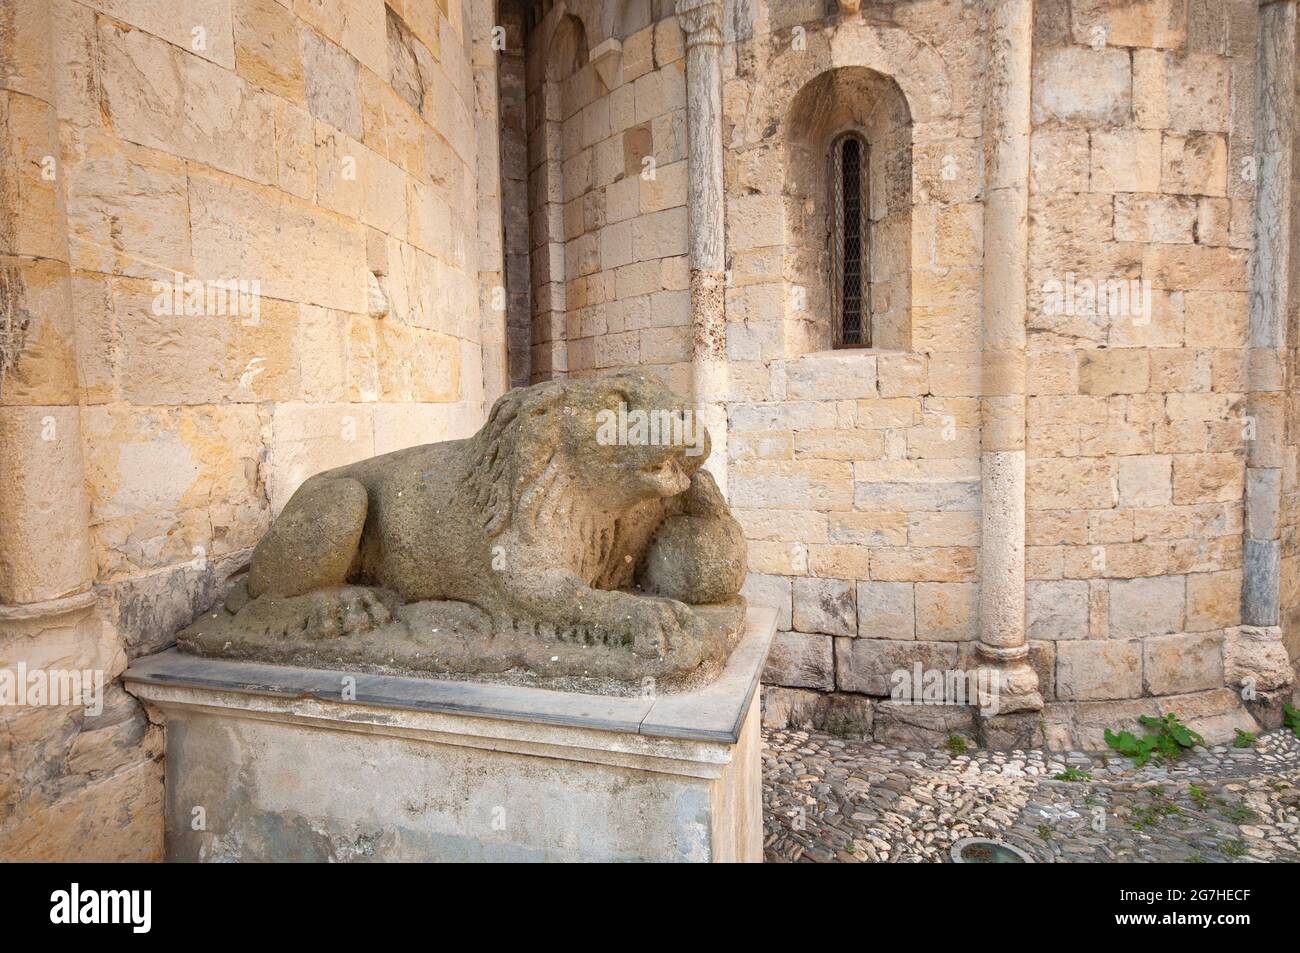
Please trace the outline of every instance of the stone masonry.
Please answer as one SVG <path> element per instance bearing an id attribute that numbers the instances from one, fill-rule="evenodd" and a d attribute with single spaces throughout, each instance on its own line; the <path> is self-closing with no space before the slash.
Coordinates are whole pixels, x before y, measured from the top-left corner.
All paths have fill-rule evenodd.
<path id="1" fill-rule="evenodd" d="M 1276 727 L 1300 658 L 1300 402 L 1300 183 L 1296 0 L 0 0 L 0 671 L 102 671 L 105 708 L 0 706 L 0 858 L 157 859 L 161 854 L 160 734 L 115 680 L 129 659 L 159 650 L 214 601 L 296 487 L 314 473 L 400 447 L 469 435 L 507 386 L 644 368 L 694 400 L 716 446 L 708 465 L 748 538 L 747 598 L 778 610 L 780 632 L 765 674 L 767 725 L 844 728 L 916 746 L 962 732 L 990 747 L 1097 748 L 1103 731 L 1172 711 L 1217 743 L 1239 728 Z M 873 347 L 832 349 L 835 195 L 830 148 L 845 133 L 864 142 L 864 296 Z M 1006 691 L 998 716 L 965 704 L 905 705 L 890 694 L 916 668 L 943 673 L 995 669 Z"/>
<path id="2" fill-rule="evenodd" d="M 499 187 L 480 188 L 480 151 L 496 156 L 495 94 L 481 107 L 475 72 L 496 80 L 496 58 L 477 55 L 471 19 L 461 0 L 215 0 L 151 3 L 98 0 L 8 0 L 0 5 L 0 162 L 0 300 L 0 669 L 100 669 L 109 681 L 103 714 L 91 717 L 75 706 L 0 707 L 0 858 L 156 859 L 161 856 L 161 733 L 113 680 L 130 658 L 158 650 L 208 605 L 300 482 L 319 470 L 413 444 L 471 434 L 483 420 L 486 373 L 498 365 L 484 357 L 479 288 L 501 285 Z M 213 283 L 230 280 L 244 297 L 212 298 Z M 497 229 L 479 228 L 478 209 L 490 209 Z"/>

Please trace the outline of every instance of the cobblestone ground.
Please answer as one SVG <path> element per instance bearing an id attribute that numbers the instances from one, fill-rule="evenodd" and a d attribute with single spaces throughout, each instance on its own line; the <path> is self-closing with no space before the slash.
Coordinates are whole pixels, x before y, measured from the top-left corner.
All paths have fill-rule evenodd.
<path id="1" fill-rule="evenodd" d="M 1014 844 L 1041 862 L 1173 861 L 1198 862 L 1300 861 L 1300 742 L 1289 729 L 1262 734 L 1254 747 L 1198 749 L 1169 766 L 1152 764 L 1136 770 L 1131 760 L 1114 754 L 972 750 L 962 754 L 896 748 L 811 731 L 764 731 L 763 776 L 766 861 L 771 862 L 949 862 L 952 844 L 965 837 L 987 837 Z M 1057 780 L 1057 774 L 1089 774 L 1092 780 Z"/>

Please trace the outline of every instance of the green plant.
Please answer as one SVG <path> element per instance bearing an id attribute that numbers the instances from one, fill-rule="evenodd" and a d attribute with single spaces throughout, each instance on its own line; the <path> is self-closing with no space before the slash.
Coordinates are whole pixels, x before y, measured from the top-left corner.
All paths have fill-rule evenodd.
<path id="1" fill-rule="evenodd" d="M 1209 798 L 1205 791 L 1196 784 L 1189 784 L 1188 791 L 1188 795 L 1193 802 L 1201 809 L 1205 809 L 1208 805 Z"/>
<path id="2" fill-rule="evenodd" d="M 1255 734 L 1238 728 L 1232 743 L 1233 747 L 1241 749 L 1249 748 L 1254 746 L 1257 740 Z"/>
<path id="3" fill-rule="evenodd" d="M 1156 826 L 1162 817 L 1181 813 L 1180 808 L 1164 794 L 1163 787 L 1157 786 L 1149 790 L 1150 804 L 1134 806 L 1133 811 L 1133 828 L 1138 829 Z"/>
<path id="4" fill-rule="evenodd" d="M 1245 855 L 1247 850 L 1246 845 L 1242 840 L 1234 840 L 1223 845 L 1223 852 L 1228 856 L 1234 858 L 1239 858 Z"/>
<path id="5" fill-rule="evenodd" d="M 1150 716 L 1140 716 L 1139 723 L 1149 731 L 1141 738 L 1128 731 L 1122 731 L 1117 734 L 1105 729 L 1104 736 L 1107 745 L 1122 755 L 1133 758 L 1136 767 L 1142 767 L 1153 757 L 1159 756 L 1167 761 L 1173 761 L 1186 750 L 1196 746 L 1205 746 L 1204 738 L 1181 722 L 1175 713 L 1170 713 L 1161 718 Z"/>
<path id="6" fill-rule="evenodd" d="M 1088 772 L 1083 771 L 1072 765 L 1066 768 L 1065 770 L 1054 775 L 1054 779 L 1059 781 L 1076 782 L 1084 782 L 1092 780 L 1092 775 Z"/>
<path id="7" fill-rule="evenodd" d="M 1135 830 L 1140 830 L 1149 827 L 1153 827 L 1158 823 L 1160 816 L 1158 812 L 1153 808 L 1149 806 L 1140 806 L 1134 808 L 1132 812 L 1132 825 Z"/>
<path id="8" fill-rule="evenodd" d="M 1050 827 L 1045 824 L 1039 824 L 1036 829 L 1037 835 L 1044 841 L 1050 841 L 1052 837 L 1052 832 Z"/>
<path id="9" fill-rule="evenodd" d="M 969 742 L 964 736 L 955 733 L 950 734 L 945 744 L 945 748 L 954 758 L 965 754 L 969 747 Z"/>
<path id="10" fill-rule="evenodd" d="M 1298 738 L 1300 738 L 1300 709 L 1297 709 L 1289 704 L 1284 704 L 1284 709 L 1283 726 L 1291 729 Z"/>
<path id="11" fill-rule="evenodd" d="M 1241 824 L 1257 819 L 1258 814 L 1243 801 L 1230 802 L 1223 799 L 1217 799 L 1217 803 L 1220 814 L 1234 823 Z"/>

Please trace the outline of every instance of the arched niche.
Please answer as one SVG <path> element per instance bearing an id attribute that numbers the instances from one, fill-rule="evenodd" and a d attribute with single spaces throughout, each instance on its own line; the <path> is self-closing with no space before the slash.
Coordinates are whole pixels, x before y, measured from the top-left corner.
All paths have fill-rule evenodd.
<path id="1" fill-rule="evenodd" d="M 893 78 L 864 67 L 843 67 L 822 72 L 805 83 L 792 98 L 779 131 L 784 148 L 783 194 L 786 213 L 786 243 L 784 271 L 791 289 L 787 297 L 787 340 L 796 354 L 830 349 L 837 344 L 836 324 L 844 310 L 837 302 L 846 296 L 837 249 L 843 247 L 846 193 L 841 150 L 844 143 L 861 144 L 864 260 L 862 264 L 862 335 L 849 344 L 906 351 L 911 345 L 912 118 L 905 95 Z"/>

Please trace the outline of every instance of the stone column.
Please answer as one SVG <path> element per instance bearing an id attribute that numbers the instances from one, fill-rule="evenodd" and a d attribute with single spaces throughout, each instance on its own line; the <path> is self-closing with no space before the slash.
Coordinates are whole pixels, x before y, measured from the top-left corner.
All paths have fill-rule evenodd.
<path id="1" fill-rule="evenodd" d="M 693 355 L 692 382 L 697 416 L 710 434 L 713 450 L 707 467 L 726 496 L 727 492 L 727 420 L 726 401 L 729 383 L 726 351 L 725 280 L 725 213 L 723 180 L 722 91 L 723 3 L 719 0 L 677 0 L 676 11 L 686 39 L 688 220 Z"/>
<path id="2" fill-rule="evenodd" d="M 21 629 L 67 625 L 70 613 L 83 617 L 94 602 L 88 502 L 84 478 L 66 221 L 61 194 L 58 123 L 55 107 L 51 10 L 46 0 L 0 0 L 0 58 L 10 64 L 3 79 L 0 134 L 13 150 L 13 164 L 19 179 L 11 196 L 0 197 L 0 630 L 21 622 Z"/>
<path id="3" fill-rule="evenodd" d="M 1230 683 L 1243 684 L 1249 679 L 1255 690 L 1268 691 L 1288 686 L 1293 678 L 1282 643 L 1281 575 L 1282 487 L 1285 452 L 1288 363 L 1286 316 L 1288 312 L 1291 275 L 1294 141 L 1297 117 L 1296 102 L 1297 0 L 1277 0 L 1260 6 L 1256 128 L 1256 197 L 1253 252 L 1250 258 L 1249 289 L 1247 428 L 1241 612 L 1242 629 L 1228 634 L 1225 650 L 1225 674 Z"/>
<path id="4" fill-rule="evenodd" d="M 0 668 L 15 675 L 21 663 L 30 671 L 87 670 L 101 672 L 107 703 L 122 690 L 110 684 L 127 663 L 114 631 L 97 614 L 83 455 L 75 345 L 76 325 L 71 286 L 56 89 L 80 74 L 61 68 L 50 0 L 0 0 L 0 135 L 13 184 L 0 192 Z M 22 766 L 16 775 L 0 764 L 0 775 L 15 783 L 0 798 L 17 810 L 0 812 L 0 856 L 14 861 L 77 857 L 88 860 L 161 859 L 161 819 L 135 813 L 148 802 L 147 785 L 161 798 L 161 768 L 151 763 L 148 742 L 140 745 L 136 766 L 128 765 L 131 731 L 149 732 L 142 711 L 129 726 L 119 704 L 111 720 L 86 713 L 82 704 L 0 706 L 0 735 L 13 740 L 0 758 Z M 87 831 L 84 824 L 111 817 L 113 830 Z M 93 323 L 102 317 L 92 313 L 82 318 Z"/>
<path id="5" fill-rule="evenodd" d="M 562 130 L 561 89 L 559 82 L 546 79 L 537 80 L 535 104 L 530 104 L 529 148 L 530 166 L 535 148 L 540 158 L 529 172 L 529 214 L 535 221 L 529 226 L 537 232 L 530 235 L 530 301 L 532 328 L 531 382 L 566 379 L 569 371 L 566 322 L 564 195 L 561 153 Z"/>
<path id="6" fill-rule="evenodd" d="M 982 663 L 998 669 L 1003 675 L 998 714 L 1040 710 L 1043 704 L 1035 672 L 1028 663 L 1025 616 L 1025 323 L 1027 308 L 1028 198 L 1033 0 L 993 0 L 988 5 L 989 50 L 983 130 L 985 153 L 984 271 L 982 333 L 981 480 L 982 509 L 978 654 Z"/>
<path id="7" fill-rule="evenodd" d="M 472 42 L 471 52 L 477 110 L 475 115 L 478 229 L 479 331 L 482 378 L 481 409 L 485 417 L 494 402 L 510 386 L 507 351 L 507 330 L 508 298 L 505 286 L 504 235 L 502 211 L 502 160 L 498 63 L 504 53 L 493 49 L 491 31 L 496 27 L 495 4 L 470 4 L 469 11 Z"/>

